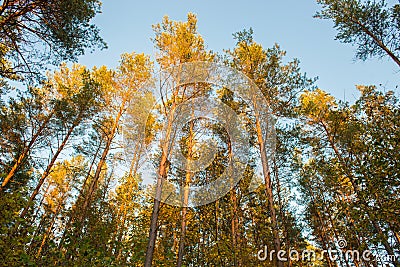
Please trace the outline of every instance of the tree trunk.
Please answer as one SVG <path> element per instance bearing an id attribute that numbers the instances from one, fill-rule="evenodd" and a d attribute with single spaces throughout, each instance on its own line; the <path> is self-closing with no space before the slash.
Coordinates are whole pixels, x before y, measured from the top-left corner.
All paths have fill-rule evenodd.
<path id="1" fill-rule="evenodd" d="M 105 164 L 113 139 L 114 140 L 119 124 L 120 119 L 122 116 L 128 99 L 124 98 L 122 101 L 110 132 L 107 136 L 107 141 L 99 162 L 97 166 L 96 171 L 92 180 L 89 187 L 87 194 L 86 194 L 82 208 L 82 215 L 80 219 L 81 221 L 84 219 L 87 209 L 90 204 L 92 196 L 97 186 L 98 181 L 104 164 Z"/>
<path id="2" fill-rule="evenodd" d="M 167 131 L 165 136 L 165 140 L 163 140 L 162 153 L 159 168 L 157 175 L 157 180 L 155 192 L 154 202 L 150 225 L 149 235 L 149 239 L 147 247 L 144 267 L 151 267 L 153 258 L 158 227 L 158 216 L 160 208 L 162 193 L 163 182 L 167 177 L 167 171 L 169 144 L 171 136 L 172 128 L 172 119 L 174 118 L 176 106 L 176 101 L 174 101 L 172 105 L 168 120 Z"/>
<path id="3" fill-rule="evenodd" d="M 276 252 L 281 251 L 281 243 L 279 235 L 279 229 L 277 220 L 276 211 L 274 206 L 273 191 L 272 189 L 271 176 L 266 152 L 265 143 L 262 130 L 261 125 L 257 111 L 256 112 L 256 129 L 259 148 L 260 153 L 261 157 L 262 165 L 264 180 L 269 209 L 271 217 L 272 229 L 274 241 L 274 248 Z M 276 258 L 276 263 L 278 267 L 283 267 L 283 263 Z"/>
<path id="4" fill-rule="evenodd" d="M 324 250 L 327 251 L 330 249 L 329 246 L 329 240 L 327 236 L 328 235 L 327 231 L 325 227 L 325 218 L 323 218 L 319 210 L 316 208 L 315 211 L 319 224 L 321 228 L 320 231 L 321 231 L 320 236 L 323 246 Z M 308 191 L 311 197 L 312 204 L 314 207 L 317 207 L 317 200 L 314 193 L 312 189 Z M 326 258 L 329 267 L 337 266 L 337 262 L 333 263 L 328 255 L 325 253 L 324 255 Z"/>
<path id="5" fill-rule="evenodd" d="M 46 118 L 45 120 L 33 136 L 29 143 L 20 155 L 10 171 L 9 172 L 6 177 L 3 181 L 0 187 L 0 192 L 2 192 L 6 186 L 10 181 L 20 167 L 32 148 L 34 146 L 37 139 L 45 128 L 54 114 L 54 109 Z"/>
<path id="6" fill-rule="evenodd" d="M 348 170 L 345 162 L 334 142 L 332 135 L 331 135 L 325 122 L 321 120 L 321 124 L 327 136 L 329 143 L 335 154 L 338 159 L 351 183 L 352 187 L 360 202 L 365 208 L 365 212 L 376 233 L 383 237 L 381 240 L 386 250 L 389 255 L 395 255 L 393 248 L 390 245 L 386 233 L 384 233 L 377 221 L 373 217 L 370 211 L 370 207 L 363 197 L 361 195 L 357 184 L 356 183 L 352 173 Z M 393 266 L 399 267 L 400 265 L 399 261 L 395 258 L 392 262 Z"/>
<path id="7" fill-rule="evenodd" d="M 133 187 L 135 183 L 135 177 L 136 177 L 139 166 L 139 162 L 142 150 L 142 146 L 139 141 L 135 146 L 135 151 L 134 158 L 132 159 L 130 168 L 128 176 L 129 190 L 128 188 L 129 195 L 129 199 L 128 201 L 133 198 L 132 191 L 133 193 Z M 127 212 L 128 212 L 126 203 L 123 203 L 123 207 L 122 208 L 123 212 L 122 217 L 121 224 L 119 228 L 117 226 L 116 232 L 120 231 L 119 232 L 117 238 L 117 245 L 116 249 L 117 253 L 116 257 L 118 261 L 120 259 L 123 247 L 121 246 L 124 235 L 126 228 Z M 119 217 L 119 214 L 116 216 Z"/>
<path id="8" fill-rule="evenodd" d="M 357 25 L 361 27 L 362 31 L 372 38 L 373 40 L 386 54 L 400 67 L 400 59 L 383 43 L 381 39 L 369 30 L 368 27 L 367 27 L 357 19 L 352 18 L 352 14 L 350 14 L 350 20 Z"/>
<path id="9" fill-rule="evenodd" d="M 100 151 L 100 150 L 102 143 L 101 140 L 97 148 L 87 174 L 81 188 L 78 196 L 78 200 L 74 203 L 77 204 L 79 200 L 80 199 L 81 199 L 83 194 L 85 190 L 85 187 L 89 179 L 89 178 L 97 157 Z M 65 224 L 65 228 L 61 237 L 60 242 L 57 249 L 61 249 L 63 245 L 65 237 L 70 226 L 74 221 L 75 219 L 75 212 L 77 208 L 76 205 L 72 207 L 72 210 L 69 218 L 67 223 Z"/>
<path id="10" fill-rule="evenodd" d="M 72 133 L 78 124 L 79 124 L 80 118 L 74 121 L 74 122 L 68 131 L 61 144 L 52 158 L 46 169 L 43 173 L 35 189 L 32 193 L 27 204 L 23 210 L 20 215 L 20 218 L 24 218 L 35 198 L 39 192 L 40 189 L 43 184 L 48 176 L 58 157 L 64 148 Z"/>
<path id="11" fill-rule="evenodd" d="M 282 226 L 284 233 L 284 234 L 286 241 L 286 252 L 288 256 L 290 253 L 290 239 L 288 227 L 288 223 L 286 217 L 283 205 L 284 205 L 282 200 L 281 193 L 281 187 L 276 159 L 275 157 L 273 160 L 273 170 L 275 179 L 276 187 L 276 192 L 278 199 L 279 212 L 282 219 Z M 288 258 L 288 267 L 292 267 L 292 262 L 289 256 Z"/>
<path id="12" fill-rule="evenodd" d="M 64 192 L 61 198 L 62 202 L 61 200 L 60 203 L 58 205 L 54 215 L 52 219 L 52 221 L 47 230 L 43 238 L 40 246 L 38 251 L 36 255 L 36 258 L 40 258 L 39 257 L 47 239 L 51 232 L 51 230 L 53 227 L 57 217 L 61 209 L 64 199 L 64 197 L 67 191 L 65 192 Z"/>
<path id="13" fill-rule="evenodd" d="M 186 164 L 187 169 L 186 171 L 185 180 L 183 186 L 184 186 L 183 190 L 184 192 L 182 200 L 183 208 L 182 206 L 182 211 L 181 232 L 179 246 L 178 254 L 177 267 L 182 267 L 185 245 L 186 232 L 187 224 L 187 210 L 189 195 L 190 186 L 192 175 L 189 164 Z M 190 160 L 193 156 L 194 137 L 193 130 L 194 126 L 194 122 L 190 120 L 190 125 L 188 141 L 188 151 L 187 158 Z"/>

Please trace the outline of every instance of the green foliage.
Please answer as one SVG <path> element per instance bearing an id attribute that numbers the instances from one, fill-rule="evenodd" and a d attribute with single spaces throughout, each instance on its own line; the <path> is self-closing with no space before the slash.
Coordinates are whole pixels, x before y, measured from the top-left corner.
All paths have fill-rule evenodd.
<path id="1" fill-rule="evenodd" d="M 322 11 L 316 14 L 317 18 L 333 20 L 334 26 L 338 32 L 336 38 L 345 43 L 349 43 L 357 47 L 356 57 L 362 60 L 366 60 L 367 58 L 377 56 L 379 57 L 388 56 L 396 62 L 400 66 L 399 54 L 400 40 L 399 42 L 400 30 L 400 5 L 397 3 L 389 6 L 388 1 L 384 0 L 370 1 L 372 0 L 317 0 L 322 6 Z"/>
<path id="2" fill-rule="evenodd" d="M 99 35 L 99 29 L 90 22 L 100 10 L 101 3 L 97 0 L 83 0 L 75 1 L 53 0 L 49 1 L 45 0 L 31 0 L 27 1 L 4 1 L 0 8 L 0 61 L 5 64 L 1 64 L 0 73 L 1 77 L 16 78 L 16 74 L 23 76 L 30 77 L 34 74 L 44 73 L 42 71 L 48 63 L 53 64 L 58 64 L 62 61 L 69 60 L 74 61 L 88 49 L 97 47 L 102 48 L 107 47 Z"/>
<path id="3" fill-rule="evenodd" d="M 183 266 L 278 266 L 276 261 L 259 262 L 256 253 L 266 246 L 273 248 L 278 238 L 284 251 L 312 249 L 321 255 L 321 250 L 338 249 L 338 240 L 344 238 L 348 244 L 343 250 L 373 250 L 374 256 L 397 255 L 400 248 L 400 173 L 400 104 L 394 92 L 382 92 L 373 86 L 358 86 L 361 96 L 353 104 L 342 102 L 320 89 L 313 88 L 315 79 L 310 79 L 301 71 L 299 61 L 285 59 L 286 54 L 277 44 L 267 49 L 254 41 L 252 29 L 233 34 L 237 44 L 222 57 L 207 51 L 204 40 L 197 31 L 197 17 L 189 12 L 186 22 L 177 22 L 165 17 L 161 23 L 154 25 L 157 61 L 163 69 L 178 63 L 201 61 L 218 61 L 241 71 L 255 82 L 268 102 L 269 108 L 258 112 L 272 113 L 277 119 L 274 153 L 267 159 L 270 184 L 250 190 L 252 180 L 266 178 L 260 176 L 260 153 L 256 117 L 251 111 L 250 105 L 229 89 L 201 83 L 177 86 L 174 98 L 155 108 L 159 112 L 148 116 L 148 110 L 154 107 L 155 98 L 145 85 L 151 77 L 153 63 L 146 54 L 124 53 L 117 68 L 95 67 L 91 70 L 81 65 L 63 63 L 38 86 L 27 88 L 8 95 L 7 79 L 17 79 L 16 73 L 23 74 L 35 61 L 75 59 L 87 48 L 103 44 L 90 20 L 98 11 L 99 1 L 5 1 L 0 11 L 0 35 L 10 34 L 0 43 L 0 89 L 3 96 L 0 100 L 0 178 L 2 183 L 10 177 L 0 190 L 0 266 L 144 266 L 151 222 L 155 218 L 157 227 L 153 266 L 176 266 L 179 255 L 183 257 Z M 151 211 L 154 203 L 152 187 L 141 181 L 151 171 L 140 169 L 148 159 L 147 154 L 153 154 L 154 165 L 158 168 L 162 152 L 157 137 L 165 121 L 160 115 L 193 96 L 200 87 L 204 97 L 216 97 L 229 107 L 244 121 L 250 140 L 249 160 L 241 180 L 224 196 L 210 204 L 187 209 L 161 204 L 156 219 Z M 361 59 L 398 50 L 399 7 L 387 8 L 385 2 L 337 1 L 321 1 L 324 10 L 317 16 L 335 20 L 339 40 L 355 43 L 359 47 L 358 54 Z M 212 140 L 216 153 L 206 168 L 191 175 L 171 164 L 172 156 L 166 162 L 166 177 L 172 184 L 202 186 L 218 178 L 230 164 L 229 155 L 230 138 L 222 125 L 196 118 L 182 127 L 176 139 L 185 158 L 198 160 L 197 146 L 205 140 Z M 369 266 L 370 262 L 341 259 L 333 261 L 326 256 L 322 260 L 285 262 L 284 266 Z M 31 43 L 20 44 L 34 36 L 55 49 L 49 57 L 33 56 L 23 63 L 24 53 L 31 52 Z M 28 16 L 33 19 L 26 27 L 37 27 L 37 31 L 28 34 L 22 24 Z M 199 197 L 209 193 L 205 190 L 195 195 Z M 179 253 L 180 244 L 184 244 L 184 254 Z M 10 47 L 11 41 L 16 37 L 16 46 Z M 43 19 L 52 20 L 51 24 L 44 24 Z M 17 10 L 24 11 L 15 18 Z M 33 48 L 43 51 L 40 45 Z"/>
<path id="4" fill-rule="evenodd" d="M 384 93 L 378 91 L 372 86 L 358 86 L 362 96 L 352 106 L 342 103 L 337 106 L 334 102 L 334 98 L 321 90 L 304 93 L 301 98 L 301 105 L 300 109 L 310 127 L 305 128 L 302 139 L 307 145 L 307 152 L 302 155 L 300 187 L 303 194 L 306 207 L 306 217 L 310 224 L 314 234 L 322 247 L 334 246 L 337 239 L 344 238 L 348 241 L 348 249 L 366 250 L 378 246 L 383 246 L 388 254 L 393 254 L 397 241 L 392 240 L 398 238 L 398 208 L 399 169 L 397 165 L 398 155 L 391 152 L 398 146 L 399 129 L 398 124 L 400 106 L 397 99 L 392 92 Z"/>

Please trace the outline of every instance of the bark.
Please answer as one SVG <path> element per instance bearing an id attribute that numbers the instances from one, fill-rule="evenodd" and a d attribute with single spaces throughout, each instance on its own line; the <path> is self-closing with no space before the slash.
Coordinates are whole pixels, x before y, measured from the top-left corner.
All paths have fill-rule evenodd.
<path id="1" fill-rule="evenodd" d="M 288 224 L 283 205 L 283 203 L 281 195 L 281 186 L 279 177 L 278 168 L 276 161 L 276 157 L 273 160 L 273 167 L 274 175 L 276 186 L 276 191 L 278 199 L 279 212 L 282 219 L 282 226 L 284 233 L 284 234 L 286 241 L 286 252 L 288 256 L 291 248 L 290 239 L 288 228 Z M 288 267 L 292 267 L 292 262 L 289 256 L 288 258 Z"/>
<path id="2" fill-rule="evenodd" d="M 185 246 L 185 242 L 187 226 L 187 209 L 189 197 L 190 186 L 192 175 L 189 168 L 190 168 L 187 163 L 187 168 L 185 178 L 184 185 L 183 183 L 184 188 L 184 192 L 182 202 L 183 205 L 182 210 L 181 233 L 179 245 L 177 267 L 181 267 L 183 263 L 183 259 Z M 194 139 L 193 141 L 194 136 L 193 131 L 194 125 L 193 121 L 190 121 L 190 125 L 188 141 L 188 151 L 187 158 L 192 160 L 193 153 Z"/>
<path id="3" fill-rule="evenodd" d="M 58 157 L 63 150 L 67 143 L 72 133 L 79 123 L 80 119 L 79 117 L 72 125 L 69 129 L 61 144 L 58 148 L 56 152 L 53 156 L 45 171 L 43 173 L 35 189 L 32 193 L 27 204 L 23 210 L 20 215 L 20 218 L 24 218 L 26 215 L 30 207 L 40 190 L 40 189 L 45 181 L 49 175 L 51 170 L 53 167 Z"/>
<path id="4" fill-rule="evenodd" d="M 361 27 L 362 31 L 370 37 L 371 37 L 374 42 L 397 64 L 400 68 L 400 59 L 384 44 L 382 40 L 371 31 L 369 30 L 367 26 L 362 23 L 357 19 L 353 18 L 350 14 L 350 21 Z"/>
<path id="5" fill-rule="evenodd" d="M 151 218 L 149 234 L 149 239 L 147 247 L 144 267 L 151 267 L 152 263 L 156 240 L 158 227 L 158 217 L 160 208 L 162 193 L 163 182 L 167 177 L 167 170 L 169 147 L 169 142 L 171 137 L 172 127 L 172 119 L 173 119 L 176 107 L 176 101 L 174 101 L 172 105 L 171 110 L 169 116 L 167 127 L 167 131 L 165 137 L 162 147 L 162 153 L 159 167 L 157 175 L 157 181 L 155 191 L 154 203 Z M 174 99 L 176 96 L 174 94 Z"/>
<path id="6" fill-rule="evenodd" d="M 91 171 L 92 171 L 94 165 L 101 148 L 102 142 L 100 141 L 93 158 L 86 176 L 79 193 L 78 199 L 76 202 L 75 206 L 72 207 L 72 211 L 67 223 L 66 224 L 60 242 L 57 249 L 61 249 L 63 245 L 65 238 L 66 235 L 70 227 L 76 218 L 75 217 L 75 213 L 77 208 L 76 204 L 78 203 L 79 199 L 81 199 L 87 183 L 89 179 Z"/>
<path id="7" fill-rule="evenodd" d="M 115 137 L 119 124 L 121 118 L 125 109 L 125 106 L 128 100 L 126 96 L 122 101 L 110 132 L 107 137 L 107 141 L 99 162 L 97 166 L 96 171 L 93 178 L 91 182 L 87 193 L 85 197 L 84 202 L 82 206 L 82 215 L 80 219 L 82 221 L 84 218 L 87 210 L 89 206 L 94 192 L 97 186 L 98 181 L 100 177 L 101 172 L 105 163 L 111 147 L 111 145 Z"/>
<path id="8" fill-rule="evenodd" d="M 271 218 L 272 228 L 274 243 L 274 247 L 275 251 L 281 251 L 281 243 L 279 235 L 279 229 L 277 219 L 276 210 L 274 204 L 273 193 L 271 179 L 271 175 L 268 161 L 266 152 L 265 143 L 262 130 L 261 125 L 257 111 L 256 112 L 256 127 L 257 137 L 261 158 L 265 187 L 266 191 L 266 195 L 268 202 L 268 207 L 270 212 Z M 278 267 L 284 267 L 283 263 L 276 258 L 276 263 Z"/>
<path id="9" fill-rule="evenodd" d="M 234 261 L 234 266 L 241 266 L 240 258 L 238 256 L 238 226 L 239 222 L 238 217 L 238 207 L 236 191 L 236 187 L 235 187 L 230 190 L 230 201 L 232 206 L 231 213 L 231 232 L 233 249 Z M 228 146 L 228 152 L 230 157 L 232 158 L 233 154 L 232 153 L 232 145 L 229 141 Z M 231 184 L 233 184 L 233 181 L 231 181 Z"/>
<path id="10" fill-rule="evenodd" d="M 360 202 L 365 208 L 365 212 L 372 226 L 376 233 L 382 236 L 381 241 L 386 250 L 389 255 L 395 255 L 393 248 L 389 244 L 387 235 L 383 231 L 378 222 L 375 220 L 370 211 L 370 207 L 361 194 L 357 184 L 356 183 L 352 173 L 347 168 L 346 163 L 334 142 L 333 137 L 329 132 L 328 127 L 324 121 L 320 121 L 321 124 L 327 136 L 329 143 L 335 154 L 338 159 L 351 183 L 352 187 Z M 400 265 L 399 261 L 395 258 L 392 262 L 393 266 L 399 267 Z"/>
<path id="11" fill-rule="evenodd" d="M 6 177 L 3 181 L 0 188 L 0 192 L 2 192 L 7 185 L 21 166 L 23 162 L 28 155 L 31 151 L 37 140 L 42 133 L 53 116 L 55 112 L 54 109 L 46 118 L 42 124 L 33 136 L 28 144 L 20 155 L 10 171 L 9 172 Z"/>
<path id="12" fill-rule="evenodd" d="M 48 238 L 55 223 L 57 217 L 62 207 L 63 201 L 59 201 L 61 202 L 58 205 L 54 215 L 52 219 L 52 221 L 47 230 L 43 238 L 40 246 L 38 251 L 36 255 L 36 258 L 40 258 L 39 257 L 44 246 L 46 242 L 47 238 Z M 63 200 L 64 200 L 65 195 L 67 191 L 65 192 L 64 192 L 61 198 Z"/>
<path id="13" fill-rule="evenodd" d="M 133 187 L 135 183 L 134 179 L 136 177 L 139 166 L 139 162 L 142 150 L 142 146 L 139 141 L 135 146 L 135 152 L 134 157 L 132 160 L 129 172 L 128 178 L 129 187 L 128 191 L 130 194 L 129 200 L 133 198 L 132 191 L 133 193 Z M 116 232 L 118 232 L 119 231 L 117 239 L 117 246 L 116 251 L 118 251 L 117 254 L 117 260 L 119 260 L 122 254 L 122 251 L 123 247 L 121 246 L 123 238 L 124 238 L 124 233 L 126 228 L 127 214 L 128 212 L 126 203 L 124 203 L 122 209 L 123 213 L 121 222 L 122 221 L 120 229 L 119 230 L 117 226 Z M 116 216 L 119 217 L 119 214 Z"/>
<path id="14" fill-rule="evenodd" d="M 231 232 L 233 249 L 234 259 L 234 266 L 241 266 L 239 257 L 238 256 L 238 216 L 237 211 L 238 213 L 237 201 L 237 197 L 235 188 L 231 190 L 230 195 L 230 200 L 232 205 L 231 216 Z"/>
<path id="15" fill-rule="evenodd" d="M 328 233 L 327 232 L 325 223 L 326 219 L 321 214 L 320 210 L 316 208 L 315 210 L 315 214 L 318 220 L 318 222 L 321 228 L 319 233 L 323 246 L 324 250 L 328 251 L 329 247 L 329 238 L 327 237 Z M 308 191 L 311 198 L 312 204 L 314 207 L 318 206 L 317 203 L 317 199 L 311 186 L 307 186 L 312 189 L 310 190 Z M 328 263 L 329 267 L 337 266 L 337 263 L 333 263 L 328 255 L 327 256 L 325 252 L 325 257 Z M 327 206 L 324 203 L 323 207 Z"/>

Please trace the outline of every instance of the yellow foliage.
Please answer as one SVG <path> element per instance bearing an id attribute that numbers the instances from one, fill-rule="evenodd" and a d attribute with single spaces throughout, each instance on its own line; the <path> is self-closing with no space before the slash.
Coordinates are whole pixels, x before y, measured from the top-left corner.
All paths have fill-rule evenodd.
<path id="1" fill-rule="evenodd" d="M 56 89 L 57 95 L 58 93 L 58 98 L 68 97 L 70 95 L 78 93 L 84 84 L 82 78 L 85 72 L 87 72 L 86 67 L 78 64 L 73 64 L 71 68 L 68 68 L 66 63 L 62 63 L 59 70 L 52 73 L 47 74 L 48 78 L 48 82 L 51 87 Z"/>
<path id="2" fill-rule="evenodd" d="M 335 98 L 326 92 L 320 89 L 317 89 L 313 91 L 305 91 L 300 97 L 300 103 L 299 110 L 301 114 L 305 115 L 314 122 L 318 122 L 324 120 L 329 113 L 332 108 L 337 106 L 336 101 L 335 103 Z"/>
<path id="3" fill-rule="evenodd" d="M 168 16 L 165 16 L 161 24 L 159 23 L 152 26 L 156 36 L 153 40 L 158 51 L 157 58 L 158 63 L 164 68 L 174 65 L 176 65 L 187 62 L 202 61 L 209 61 L 213 58 L 212 54 L 207 52 L 205 49 L 204 41 L 202 37 L 197 31 L 197 19 L 196 15 L 192 13 L 188 13 L 186 22 L 179 22 L 170 20 Z"/>

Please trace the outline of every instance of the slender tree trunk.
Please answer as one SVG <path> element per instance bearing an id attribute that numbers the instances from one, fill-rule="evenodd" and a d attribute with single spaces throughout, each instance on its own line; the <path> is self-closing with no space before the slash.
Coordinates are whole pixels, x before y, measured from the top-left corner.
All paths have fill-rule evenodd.
<path id="1" fill-rule="evenodd" d="M 55 223 L 57 217 L 62 207 L 64 197 L 67 191 L 65 192 L 64 192 L 61 198 L 62 200 L 58 205 L 54 215 L 52 219 L 52 221 L 47 230 L 43 238 L 40 246 L 38 251 L 36 255 L 36 258 L 39 258 L 43 248 L 45 244 L 47 239 L 51 232 L 51 230 L 53 227 Z"/>
<path id="2" fill-rule="evenodd" d="M 32 251 L 35 245 L 35 239 L 38 235 L 40 231 L 43 227 L 43 225 L 45 221 L 46 217 L 45 219 L 45 214 L 43 214 L 41 218 L 39 223 L 37 225 L 34 233 L 31 239 L 30 240 L 29 248 L 28 251 Z"/>
<path id="3" fill-rule="evenodd" d="M 273 161 L 273 169 L 276 186 L 276 192 L 278 199 L 279 212 L 282 219 L 282 223 L 284 234 L 286 241 L 286 252 L 288 256 L 290 252 L 290 239 L 287 219 L 285 213 L 284 206 L 281 195 L 281 185 L 279 177 L 278 167 L 276 162 L 276 158 L 274 158 Z M 288 258 L 288 267 L 292 267 L 292 262 L 289 256 Z"/>
<path id="4" fill-rule="evenodd" d="M 233 263 L 235 267 L 240 266 L 239 262 L 238 251 L 238 213 L 237 215 L 238 209 L 237 204 L 236 187 L 230 190 L 230 200 L 232 205 L 231 214 L 231 229 L 232 243 L 233 249 L 234 261 Z"/>
<path id="5" fill-rule="evenodd" d="M 183 263 L 183 259 L 185 247 L 185 242 L 187 226 L 187 207 L 183 207 L 182 210 L 181 232 L 179 243 L 178 258 L 177 263 L 177 267 L 181 267 Z M 189 195 L 187 192 L 190 190 L 185 188 L 184 191 L 185 191 L 184 196 L 185 197 Z"/>
<path id="6" fill-rule="evenodd" d="M 325 218 L 323 218 L 320 212 L 317 208 L 315 208 L 316 212 L 315 211 L 318 220 L 321 227 L 320 232 L 321 230 L 320 237 L 321 239 L 323 244 L 324 250 L 327 251 L 331 248 L 329 248 L 329 243 L 327 235 L 328 235 L 325 225 Z M 314 193 L 312 189 L 310 190 L 309 191 L 309 195 L 310 193 L 312 203 L 314 207 L 317 207 L 317 200 Z M 329 267 L 337 266 L 337 262 L 333 263 L 328 255 L 325 254 Z"/>
<path id="7" fill-rule="evenodd" d="M 70 127 L 61 144 L 58 148 L 56 152 L 53 156 L 45 171 L 43 173 L 35 189 L 32 193 L 27 204 L 23 210 L 20 215 L 20 218 L 24 218 L 28 211 L 35 198 L 39 192 L 41 187 L 50 173 L 50 172 L 54 165 L 58 157 L 63 150 L 67 143 L 72 133 L 78 124 L 79 124 L 80 118 L 76 119 L 78 120 L 75 120 L 71 127 Z"/>
<path id="8" fill-rule="evenodd" d="M 49 183 L 44 191 L 43 196 L 42 196 L 40 201 L 38 207 L 32 217 L 31 221 L 33 224 L 36 220 L 36 219 L 38 216 L 40 209 L 41 206 L 42 208 L 42 205 L 46 196 L 47 195 L 50 188 L 50 184 Z M 32 238 L 31 237 L 31 241 L 36 237 L 37 231 L 37 230 L 36 230 Z M 36 228 L 38 229 L 38 227 Z"/>
<path id="9" fill-rule="evenodd" d="M 124 98 L 119 108 L 119 110 L 109 134 L 107 136 L 107 141 L 104 149 L 100 158 L 100 160 L 96 168 L 96 171 L 93 178 L 90 182 L 90 184 L 86 194 L 84 197 L 83 203 L 78 218 L 78 222 L 80 222 L 79 229 L 76 229 L 73 234 L 76 238 L 79 236 L 83 227 L 87 211 L 91 201 L 92 196 L 97 186 L 98 181 L 100 177 L 101 172 L 106 161 L 106 156 L 107 158 L 113 140 L 115 136 L 117 129 L 119 125 L 119 121 L 123 113 L 127 99 Z M 74 251 L 67 254 L 66 259 L 71 260 L 74 256 Z M 74 218 L 71 218 L 70 222 L 74 222 Z M 87 178 L 91 175 L 89 172 Z M 76 241 L 71 241 L 74 242 Z"/>
<path id="10" fill-rule="evenodd" d="M 96 160 L 101 148 L 102 142 L 100 141 L 95 153 L 84 181 L 81 188 L 78 197 L 78 201 L 77 199 L 76 204 L 82 196 L 84 191 L 85 191 L 85 188 L 90 176 L 90 174 L 92 170 Z M 58 249 L 61 249 L 63 245 L 65 237 L 69 229 L 69 228 L 74 221 L 75 219 L 75 212 L 77 208 L 76 206 L 74 207 L 73 205 L 72 210 L 72 211 L 67 223 L 65 224 L 65 228 L 62 235 L 60 242 L 58 246 Z"/>
<path id="11" fill-rule="evenodd" d="M 365 212 L 376 233 L 383 237 L 381 240 L 385 249 L 389 255 L 395 255 L 393 248 L 389 244 L 387 235 L 383 231 L 378 223 L 371 214 L 370 210 L 370 206 L 368 204 L 362 196 L 359 191 L 358 185 L 356 183 L 352 173 L 347 169 L 347 166 L 343 158 L 335 144 L 332 135 L 331 135 L 325 122 L 321 120 L 321 124 L 327 136 L 330 145 L 348 177 L 355 193 L 359 199 L 361 204 L 365 207 Z M 395 258 L 392 262 L 393 266 L 399 267 L 400 265 L 399 261 Z"/>
<path id="12" fill-rule="evenodd" d="M 215 241 L 217 248 L 217 255 L 218 261 L 219 259 L 219 265 L 217 266 L 223 266 L 221 257 L 218 257 L 220 255 L 221 255 L 219 243 L 219 211 L 219 201 L 218 199 L 215 203 L 215 225 L 216 223 L 215 232 Z M 209 247 L 209 244 L 208 245 Z"/>
<path id="13" fill-rule="evenodd" d="M 333 222 L 332 217 L 330 213 L 328 212 L 327 216 L 329 221 L 332 226 L 332 230 L 336 240 L 339 240 L 340 238 L 340 234 L 337 232 L 334 221 Z M 339 258 L 340 261 L 343 265 L 343 261 L 344 261 L 347 267 L 350 267 L 348 260 L 350 260 L 345 257 L 342 259 L 343 258 Z M 348 249 L 346 247 L 342 247 L 344 248 L 340 248 L 346 252 Z M 326 202 L 325 198 L 324 201 L 325 202 Z"/>
<path id="14" fill-rule="evenodd" d="M 158 224 L 158 215 L 160 207 L 160 202 L 161 194 L 163 181 L 161 180 L 164 178 L 157 178 L 156 195 L 154 202 L 153 208 L 150 225 L 149 239 L 147 248 L 146 253 L 145 263 L 144 267 L 150 267 L 152 266 L 152 262 L 154 251 L 157 232 Z M 161 167 L 159 171 L 158 176 L 163 175 L 165 175 L 166 172 L 165 167 Z M 164 164 L 165 166 L 165 161 Z"/>
<path id="15" fill-rule="evenodd" d="M 156 240 L 158 227 L 158 217 L 160 208 L 162 193 L 163 182 L 167 177 L 167 169 L 169 149 L 169 144 L 171 136 L 172 130 L 172 121 L 174 117 L 175 113 L 176 105 L 176 95 L 174 95 L 174 100 L 168 117 L 167 131 L 165 136 L 165 140 L 163 140 L 162 151 L 160 163 L 157 175 L 157 181 L 155 191 L 154 203 L 151 218 L 149 234 L 149 238 L 147 247 L 144 267 L 151 267 L 152 263 Z"/>
<path id="16" fill-rule="evenodd" d="M 122 100 L 119 110 L 115 119 L 114 120 L 113 125 L 110 132 L 107 136 L 107 141 L 99 162 L 97 166 L 96 171 L 93 178 L 91 182 L 87 193 L 84 200 L 82 208 L 82 215 L 80 219 L 81 221 L 84 219 L 87 209 L 90 204 L 92 196 L 97 186 L 98 181 L 100 177 L 101 172 L 105 163 L 111 147 L 112 141 L 114 140 L 119 124 L 121 118 L 125 109 L 125 106 L 128 100 L 126 97 Z"/>
<path id="17" fill-rule="evenodd" d="M 134 157 L 132 160 L 128 176 L 129 190 L 128 188 L 129 196 L 129 202 L 133 197 L 132 193 L 133 191 L 133 187 L 135 183 L 134 179 L 135 180 L 139 166 L 139 162 L 142 151 L 142 143 L 141 145 L 139 141 L 135 146 L 135 152 Z M 119 231 L 117 239 L 117 246 L 116 251 L 118 251 L 117 254 L 117 260 L 119 260 L 122 253 L 122 248 L 121 244 L 124 237 L 124 232 L 126 231 L 126 227 L 127 213 L 128 212 L 126 203 L 123 203 L 124 206 L 122 207 L 123 213 L 122 217 L 122 221 L 120 229 L 117 228 L 116 231 L 120 230 Z"/>
<path id="18" fill-rule="evenodd" d="M 181 267 L 183 263 L 183 259 L 185 247 L 185 242 L 187 226 L 187 213 L 189 197 L 190 186 L 192 175 L 189 164 L 188 162 L 185 167 L 187 168 L 185 178 L 183 192 L 182 205 L 183 203 L 182 210 L 181 233 L 180 237 L 178 254 L 177 267 Z M 194 122 L 190 120 L 189 133 L 188 141 L 187 145 L 188 147 L 188 152 L 187 156 L 188 160 L 187 162 L 193 158 L 194 135 L 193 130 L 194 126 Z"/>
<path id="19" fill-rule="evenodd" d="M 400 59 L 383 43 L 381 39 L 369 30 L 367 26 L 362 23 L 357 19 L 354 18 L 352 13 L 351 15 L 350 13 L 350 20 L 357 25 L 361 27 L 362 31 L 372 38 L 372 40 L 389 56 L 400 68 Z"/>
<path id="20" fill-rule="evenodd" d="M 263 132 L 261 126 L 260 119 L 256 110 L 256 129 L 258 142 L 262 165 L 264 180 L 269 209 L 271 217 L 272 229 L 274 241 L 274 248 L 277 252 L 281 250 L 281 243 L 279 235 L 279 229 L 278 225 L 276 212 L 274 204 L 272 185 L 271 180 L 271 176 L 267 156 L 266 152 L 265 143 L 263 136 Z M 276 258 L 277 267 L 283 267 L 283 263 Z"/>
<path id="21" fill-rule="evenodd" d="M 36 141 L 46 127 L 50 120 L 54 114 L 54 109 L 46 118 L 45 120 L 36 132 L 32 137 L 32 138 L 28 144 L 24 149 L 11 169 L 4 180 L 3 181 L 0 187 L 0 192 L 2 192 L 6 186 L 10 181 L 13 177 L 22 164 L 25 159 L 26 158 L 33 147 L 35 145 Z"/>
<path id="22" fill-rule="evenodd" d="M 240 261 L 238 255 L 238 223 L 239 225 L 238 218 L 238 207 L 236 191 L 236 186 L 230 190 L 230 201 L 232 206 L 231 213 L 231 227 L 232 245 L 233 249 L 232 249 L 234 260 L 233 258 L 233 263 L 235 267 L 240 266 Z M 230 141 L 228 144 L 228 153 L 231 159 L 233 156 L 232 145 Z M 233 180 L 229 183 L 233 184 Z M 232 164 L 232 161 L 229 163 Z"/>

